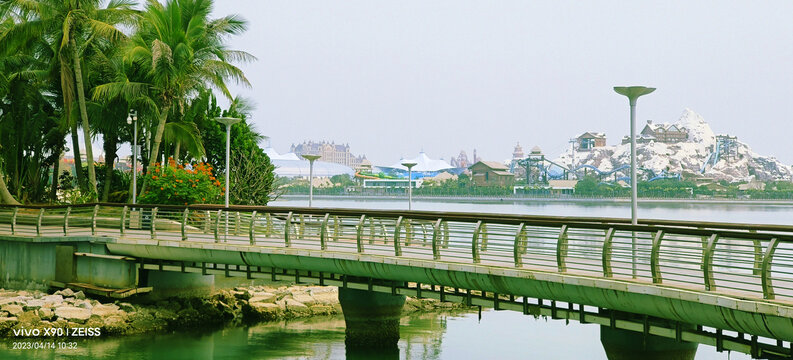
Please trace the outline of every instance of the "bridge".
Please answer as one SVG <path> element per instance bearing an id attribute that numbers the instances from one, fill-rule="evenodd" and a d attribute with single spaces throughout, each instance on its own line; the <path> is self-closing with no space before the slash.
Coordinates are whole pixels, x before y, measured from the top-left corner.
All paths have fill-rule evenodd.
<path id="1" fill-rule="evenodd" d="M 668 358 L 670 350 L 692 359 L 698 343 L 766 358 L 791 358 L 793 348 L 793 226 L 658 220 L 641 220 L 637 226 L 618 218 L 529 216 L 504 214 L 274 207 L 161 206 L 106 204 L 65 206 L 0 206 L 0 286 L 82 286 L 112 295 L 153 287 L 154 292 L 183 291 L 212 285 L 214 274 L 339 286 L 340 299 L 347 324 L 348 342 L 397 344 L 399 314 L 405 295 L 427 297 L 601 325 L 601 340 L 610 359 L 629 358 L 639 353 L 652 358 Z"/>

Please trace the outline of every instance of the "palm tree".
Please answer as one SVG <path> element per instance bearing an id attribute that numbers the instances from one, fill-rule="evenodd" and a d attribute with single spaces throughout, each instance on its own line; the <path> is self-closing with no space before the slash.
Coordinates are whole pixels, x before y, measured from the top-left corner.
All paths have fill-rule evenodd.
<path id="1" fill-rule="evenodd" d="M 153 131 L 153 142 L 149 157 L 149 167 L 153 167 L 158 158 L 169 115 L 181 115 L 190 97 L 195 95 L 199 89 L 210 86 L 222 92 L 226 97 L 232 98 L 225 81 L 230 80 L 249 85 L 242 71 L 229 62 L 253 60 L 253 56 L 247 53 L 228 49 L 224 40 L 229 36 L 238 34 L 246 29 L 246 23 L 236 16 L 228 16 L 217 19 L 210 19 L 212 0 L 169 0 L 164 4 L 149 0 L 141 20 L 138 32 L 131 39 L 126 57 L 129 62 L 148 70 L 146 78 L 138 83 L 130 81 L 110 83 L 98 86 L 93 94 L 95 98 L 112 97 L 122 93 L 131 98 L 147 97 L 157 104 L 156 127 Z M 144 180 L 143 192 L 148 183 Z"/>
<path id="2" fill-rule="evenodd" d="M 24 20 L 12 28 L 0 41 L 0 51 L 13 42 L 23 42 L 33 39 L 48 39 L 59 46 L 52 60 L 60 64 L 60 80 L 64 104 L 64 110 L 68 120 L 71 116 L 72 104 L 77 100 L 87 159 L 89 191 L 96 197 L 97 191 L 89 122 L 86 107 L 81 60 L 83 47 L 96 38 L 102 38 L 114 41 L 126 37 L 115 25 L 125 23 L 131 24 L 132 18 L 135 12 L 131 7 L 135 4 L 128 0 L 111 0 L 105 9 L 100 8 L 102 0 L 40 0 L 36 1 L 22 0 L 8 0 L 3 3 L 0 9 L 3 13 L 12 13 Z M 76 162 L 79 157 L 79 145 L 74 142 Z M 76 141 L 74 130 L 71 138 Z"/>

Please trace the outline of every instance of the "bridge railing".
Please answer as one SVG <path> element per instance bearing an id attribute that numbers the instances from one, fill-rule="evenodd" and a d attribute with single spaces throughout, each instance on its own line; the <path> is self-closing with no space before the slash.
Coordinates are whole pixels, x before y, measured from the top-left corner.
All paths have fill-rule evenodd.
<path id="1" fill-rule="evenodd" d="M 33 236 L 111 236 L 149 240 L 230 243 L 259 246 L 299 248 L 411 258 L 444 262 L 528 269 L 650 283 L 679 288 L 730 294 L 745 297 L 787 302 L 793 301 L 793 226 L 656 220 L 640 220 L 640 225 L 631 225 L 627 219 L 587 217 L 563 217 L 447 212 L 233 206 L 228 208 L 206 205 L 188 207 L 109 204 L 86 204 L 69 206 L 20 206 L 0 205 L 0 235 Z"/>

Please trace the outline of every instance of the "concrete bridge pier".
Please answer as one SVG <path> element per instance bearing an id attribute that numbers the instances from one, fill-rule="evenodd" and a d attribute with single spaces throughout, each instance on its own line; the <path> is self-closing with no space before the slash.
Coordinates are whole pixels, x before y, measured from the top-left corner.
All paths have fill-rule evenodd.
<path id="1" fill-rule="evenodd" d="M 155 300 L 164 299 L 170 297 L 199 296 L 211 293 L 214 289 L 215 275 L 205 275 L 194 273 L 185 273 L 154 270 L 145 270 L 141 269 L 139 277 L 141 286 L 150 286 L 155 289 L 148 295 L 148 299 Z"/>
<path id="2" fill-rule="evenodd" d="M 367 352 L 377 348 L 379 354 L 391 354 L 398 358 L 399 323 L 403 306 L 405 302 L 405 296 L 346 288 L 339 288 L 338 295 L 346 323 L 346 334 L 345 343 L 348 356 L 359 354 L 364 357 Z"/>
<path id="3" fill-rule="evenodd" d="M 600 326 L 600 333 L 601 342 L 609 360 L 626 360 L 631 359 L 654 360 L 694 360 L 699 343 L 685 342 L 678 342 L 674 339 L 665 338 L 652 335 L 646 335 L 640 332 L 612 328 L 608 326 Z"/>

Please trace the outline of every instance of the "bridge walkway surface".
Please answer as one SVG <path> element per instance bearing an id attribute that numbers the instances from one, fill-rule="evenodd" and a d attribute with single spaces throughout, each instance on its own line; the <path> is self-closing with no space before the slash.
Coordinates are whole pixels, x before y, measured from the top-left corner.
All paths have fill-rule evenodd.
<path id="1" fill-rule="evenodd" d="M 554 317 L 565 316 L 612 326 L 619 322 L 602 310 L 642 314 L 670 321 L 670 325 L 651 325 L 627 319 L 622 328 L 683 340 L 710 343 L 717 347 L 755 353 L 767 346 L 757 342 L 758 336 L 779 341 L 768 348 L 776 352 L 789 351 L 793 333 L 793 226 L 654 220 L 642 220 L 635 226 L 625 219 L 408 211 L 265 207 L 165 206 L 90 204 L 46 207 L 0 206 L 0 240 L 34 243 L 84 239 L 105 246 L 109 254 L 140 258 L 142 268 L 165 270 L 234 273 L 246 276 L 267 271 L 272 278 L 290 277 L 327 284 L 387 292 L 430 296 L 528 312 L 529 304 L 535 313 L 549 312 Z M 718 340 L 723 329 L 750 335 L 747 342 Z M 701 326 L 718 328 L 718 336 L 702 335 Z M 700 325 L 695 332 L 679 328 L 679 323 Z M 568 309 L 557 308 L 556 301 L 570 304 Z"/>

